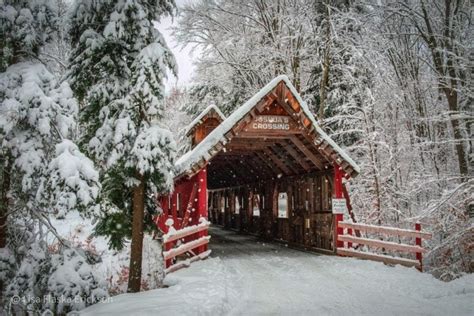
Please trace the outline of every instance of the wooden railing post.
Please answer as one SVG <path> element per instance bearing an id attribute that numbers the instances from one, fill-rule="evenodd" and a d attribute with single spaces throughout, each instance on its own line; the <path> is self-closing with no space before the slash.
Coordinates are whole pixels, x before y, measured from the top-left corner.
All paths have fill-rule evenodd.
<path id="1" fill-rule="evenodd" d="M 419 269 L 422 273 L 423 270 L 422 259 L 422 254 L 421 252 L 417 252 L 416 254 L 416 258 L 420 263 Z M 415 240 L 416 245 L 420 247 L 422 247 L 422 240 L 420 237 L 416 237 Z M 415 230 L 417 231 L 421 231 L 421 224 L 419 223 L 415 223 Z"/>

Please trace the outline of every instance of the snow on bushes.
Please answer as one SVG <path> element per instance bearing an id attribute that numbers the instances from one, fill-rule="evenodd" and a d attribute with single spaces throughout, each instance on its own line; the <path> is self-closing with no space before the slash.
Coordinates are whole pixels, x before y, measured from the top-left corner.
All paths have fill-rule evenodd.
<path id="1" fill-rule="evenodd" d="M 57 253 L 50 253 L 45 242 L 41 241 L 32 243 L 24 252 L 24 256 L 15 274 L 6 290 L 6 298 L 19 297 L 19 302 L 10 307 L 14 313 L 29 312 L 35 312 L 49 310 L 56 314 L 65 314 L 71 311 L 77 311 L 107 298 L 108 294 L 105 280 L 99 277 L 81 255 L 74 249 L 63 248 Z"/>
<path id="2" fill-rule="evenodd" d="M 94 270 L 100 278 L 107 280 L 107 287 L 110 295 L 115 295 L 127 292 L 130 254 L 130 241 L 126 240 L 122 249 L 118 250 L 110 249 L 108 245 L 108 238 L 104 236 L 97 236 L 94 232 L 94 225 L 91 219 L 83 219 L 77 211 L 75 212 L 69 212 L 64 219 L 52 218 L 52 224 L 57 228 L 60 235 L 64 236 L 66 240 L 70 241 L 73 247 L 82 249 L 86 252 L 94 254 L 102 260 L 94 264 Z M 164 263 L 161 251 L 161 245 L 159 240 L 153 239 L 152 234 L 144 233 L 143 250 L 142 279 L 142 289 L 145 290 L 158 288 L 162 286 L 164 275 Z M 56 239 L 50 239 L 49 244 L 56 244 Z"/>
<path id="3" fill-rule="evenodd" d="M 30 311 L 44 310 L 43 297 L 47 292 L 47 286 L 49 273 L 51 266 L 51 259 L 45 243 L 41 241 L 37 242 L 34 242 L 24 249 L 24 258 L 19 262 L 19 266 L 13 278 L 7 287 L 5 293 L 7 298 L 15 296 L 21 298 L 21 303 L 14 307 Z"/>
<path id="4" fill-rule="evenodd" d="M 75 250 L 70 249 L 66 249 L 61 253 L 52 256 L 50 276 L 48 280 L 48 296 L 53 299 L 48 300 L 55 303 L 49 304 L 49 309 L 59 314 L 68 313 L 66 312 L 83 309 L 86 306 L 94 304 L 108 297 L 105 281 L 98 278 L 90 266 Z"/>

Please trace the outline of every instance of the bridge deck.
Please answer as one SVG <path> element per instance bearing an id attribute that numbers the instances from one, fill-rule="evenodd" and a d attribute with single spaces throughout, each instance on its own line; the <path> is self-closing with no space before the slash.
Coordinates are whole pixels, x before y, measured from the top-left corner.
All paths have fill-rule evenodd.
<path id="1" fill-rule="evenodd" d="M 209 233 L 212 237 L 209 245 L 212 252 L 212 257 L 219 257 L 224 260 L 239 257 L 237 258 L 249 257 L 255 259 L 266 257 L 278 256 L 282 257 L 287 256 L 295 258 L 298 257 L 305 257 L 310 258 L 318 255 L 314 253 L 308 253 L 286 247 L 285 244 L 281 244 L 274 242 L 266 242 L 254 236 L 246 234 L 240 234 L 230 230 L 226 230 L 214 225 L 209 228 Z"/>

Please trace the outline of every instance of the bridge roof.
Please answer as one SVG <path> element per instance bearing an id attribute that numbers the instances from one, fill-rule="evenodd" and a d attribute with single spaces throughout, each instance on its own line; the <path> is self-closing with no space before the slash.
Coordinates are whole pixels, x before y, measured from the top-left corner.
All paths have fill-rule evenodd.
<path id="1" fill-rule="evenodd" d="M 216 105 L 212 104 L 205 109 L 187 126 L 186 131 L 186 136 L 189 136 L 198 126 L 204 122 L 206 118 L 211 117 L 217 118 L 218 120 L 222 122 L 226 119 L 224 115 Z"/>
<path id="2" fill-rule="evenodd" d="M 301 154 L 307 153 L 307 149 L 313 150 L 321 155 L 327 163 L 336 163 L 343 168 L 347 176 L 356 176 L 360 171 L 359 167 L 342 148 L 337 145 L 320 127 L 310 110 L 288 78 L 283 75 L 275 78 L 251 98 L 236 110 L 191 150 L 177 160 L 176 165 L 178 177 L 185 175 L 190 176 L 194 175 L 219 153 L 226 152 L 226 147 L 231 144 L 233 139 L 245 137 L 255 137 L 263 139 L 286 136 L 275 136 L 275 131 L 270 132 L 262 131 L 258 134 L 249 136 L 248 125 L 253 122 L 257 116 L 265 113 L 273 104 L 282 108 L 300 129 L 299 133 L 305 142 L 305 146 L 310 148 L 299 148 Z M 194 121 L 199 122 L 210 109 L 208 108 Z M 296 143 L 300 144 L 297 139 L 294 139 Z"/>

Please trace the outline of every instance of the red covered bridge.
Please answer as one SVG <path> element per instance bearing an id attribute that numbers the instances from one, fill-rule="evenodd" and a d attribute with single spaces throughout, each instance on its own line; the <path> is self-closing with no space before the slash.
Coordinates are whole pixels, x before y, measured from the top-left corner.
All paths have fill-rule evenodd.
<path id="1" fill-rule="evenodd" d="M 192 149 L 176 162 L 178 173 L 173 194 L 159 199 L 164 214 L 157 219 L 157 224 L 166 233 L 165 238 L 167 266 L 171 266 L 171 259 L 186 252 L 193 254 L 197 258 L 207 255 L 207 220 L 223 227 L 257 235 L 270 240 L 283 241 L 291 246 L 327 253 L 334 253 L 344 246 L 344 242 L 336 237 L 343 234 L 343 228 L 336 225 L 342 218 L 342 213 L 351 203 L 341 180 L 357 176 L 359 167 L 318 125 L 310 111 L 286 76 L 278 76 L 227 118 L 214 106 L 210 106 L 193 121 L 187 131 L 187 136 L 191 138 Z M 351 228 L 347 226 L 346 235 L 363 244 L 359 231 L 356 237 L 351 237 Z M 171 250 L 175 241 L 185 236 L 185 243 Z M 407 265 L 418 264 L 415 260 Z M 206 219 L 205 223 L 200 223 L 201 218 Z"/>

